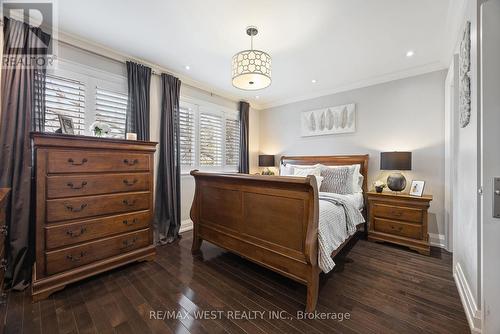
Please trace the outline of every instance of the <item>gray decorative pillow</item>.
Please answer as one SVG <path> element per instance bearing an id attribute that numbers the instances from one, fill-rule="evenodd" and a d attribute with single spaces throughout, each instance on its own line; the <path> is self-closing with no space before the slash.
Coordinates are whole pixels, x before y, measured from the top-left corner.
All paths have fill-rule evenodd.
<path id="1" fill-rule="evenodd" d="M 353 192 L 352 185 L 353 169 L 349 167 L 341 167 L 335 168 L 321 167 L 321 175 L 323 179 L 321 186 L 320 191 L 324 192 L 328 192 L 342 194 L 352 194 Z"/>

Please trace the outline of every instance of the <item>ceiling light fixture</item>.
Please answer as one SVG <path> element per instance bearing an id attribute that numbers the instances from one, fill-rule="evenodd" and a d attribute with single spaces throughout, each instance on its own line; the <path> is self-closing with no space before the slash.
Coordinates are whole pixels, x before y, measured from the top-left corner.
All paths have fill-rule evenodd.
<path id="1" fill-rule="evenodd" d="M 311 81 L 313 84 L 317 82 L 316 79 L 312 79 Z"/>
<path id="2" fill-rule="evenodd" d="M 190 66 L 188 65 L 186 65 L 185 68 L 186 70 L 190 70 Z"/>
<path id="3" fill-rule="evenodd" d="M 406 54 L 407 57 L 411 57 L 415 54 L 413 50 L 409 50 Z"/>
<path id="4" fill-rule="evenodd" d="M 258 90 L 268 87 L 271 83 L 271 56 L 267 53 L 263 51 L 253 49 L 253 37 L 258 34 L 258 29 L 253 26 L 249 26 L 246 30 L 247 35 L 249 35 L 251 39 L 251 46 L 250 50 L 243 50 L 234 55 L 232 59 L 232 83 L 234 87 L 244 90 Z"/>
<path id="5" fill-rule="evenodd" d="M 254 97 L 257 99 L 259 99 L 261 97 L 258 95 Z"/>

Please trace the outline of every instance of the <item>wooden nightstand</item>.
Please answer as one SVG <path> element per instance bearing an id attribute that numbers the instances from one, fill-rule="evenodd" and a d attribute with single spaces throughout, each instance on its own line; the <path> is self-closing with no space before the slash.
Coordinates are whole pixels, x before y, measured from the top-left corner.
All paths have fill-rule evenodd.
<path id="1" fill-rule="evenodd" d="M 368 239 L 371 241 L 384 241 L 406 246 L 423 254 L 430 255 L 430 248 L 428 234 L 428 209 L 432 200 L 432 195 L 425 195 L 421 197 L 411 196 L 407 194 L 397 194 L 389 192 L 385 193 L 367 192 L 368 202 L 369 232 Z"/>

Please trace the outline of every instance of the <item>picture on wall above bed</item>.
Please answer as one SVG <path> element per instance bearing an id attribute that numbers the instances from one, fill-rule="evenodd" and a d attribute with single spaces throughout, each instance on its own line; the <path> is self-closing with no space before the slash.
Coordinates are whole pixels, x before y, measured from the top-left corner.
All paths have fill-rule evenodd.
<path id="1" fill-rule="evenodd" d="M 322 109 L 307 111 L 303 111 L 301 114 L 301 136 L 314 136 L 336 134 L 347 133 L 351 133 L 355 132 L 356 114 L 355 116 L 356 109 L 356 105 L 353 103 L 344 105 L 324 108 Z"/>

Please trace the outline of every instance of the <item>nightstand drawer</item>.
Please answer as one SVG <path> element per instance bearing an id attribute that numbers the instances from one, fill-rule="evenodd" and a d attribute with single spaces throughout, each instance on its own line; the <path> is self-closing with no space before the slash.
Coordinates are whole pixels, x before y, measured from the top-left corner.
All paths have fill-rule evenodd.
<path id="1" fill-rule="evenodd" d="M 418 239 L 422 239 L 422 227 L 418 225 L 382 219 L 378 218 L 374 218 L 373 222 L 374 226 L 373 227 L 375 231 L 385 233 L 411 238 Z"/>
<path id="2" fill-rule="evenodd" d="M 399 220 L 417 223 L 422 223 L 423 210 L 415 208 L 404 207 L 381 204 L 376 203 L 372 205 L 371 209 L 373 210 L 373 216 L 376 217 L 386 218 Z"/>

